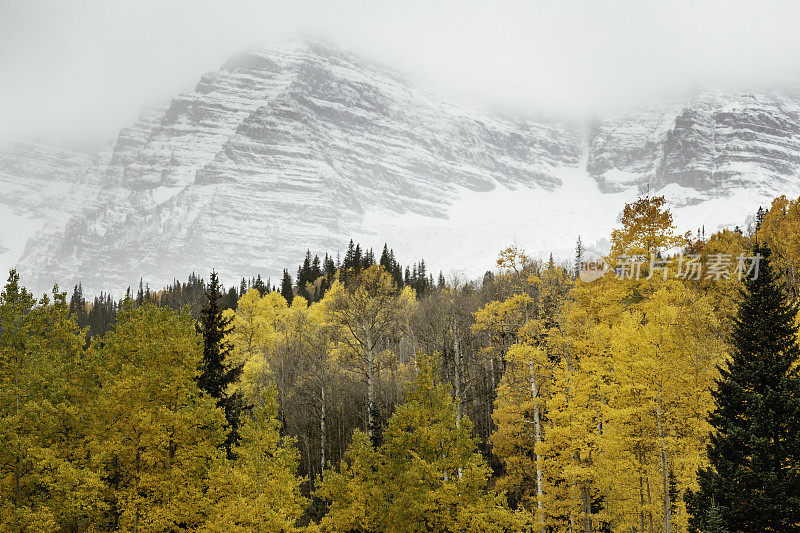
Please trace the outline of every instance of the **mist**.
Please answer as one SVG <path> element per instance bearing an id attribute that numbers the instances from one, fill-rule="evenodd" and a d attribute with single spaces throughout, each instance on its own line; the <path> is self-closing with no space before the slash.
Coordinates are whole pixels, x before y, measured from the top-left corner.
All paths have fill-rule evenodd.
<path id="1" fill-rule="evenodd" d="M 522 2 L 328 2 L 115 2 L 93 0 L 78 2 L 5 2 L 0 5 L 0 136 L 36 136 L 85 150 L 95 150 L 112 142 L 119 129 L 135 120 L 142 106 L 167 103 L 174 94 L 192 89 L 202 72 L 216 69 L 234 52 L 253 45 L 305 36 L 323 38 L 404 73 L 415 83 L 450 96 L 517 112 L 558 115 L 574 118 L 596 116 L 691 93 L 701 87 L 743 90 L 795 86 L 800 69 L 800 32 L 795 31 L 800 9 L 797 2 Z"/>

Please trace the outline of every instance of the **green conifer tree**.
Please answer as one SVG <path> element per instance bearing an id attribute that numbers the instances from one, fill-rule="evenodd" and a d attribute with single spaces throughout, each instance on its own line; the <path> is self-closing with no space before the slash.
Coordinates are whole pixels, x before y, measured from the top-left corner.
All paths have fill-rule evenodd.
<path id="1" fill-rule="evenodd" d="M 223 297 L 217 273 L 212 270 L 208 289 L 206 293 L 207 303 L 203 308 L 197 330 L 203 337 L 203 355 L 200 365 L 200 374 L 197 379 L 199 388 L 207 395 L 217 400 L 218 405 L 224 409 L 229 431 L 225 444 L 226 450 L 230 453 L 238 438 L 237 430 L 242 404 L 241 394 L 236 393 L 228 394 L 228 385 L 234 382 L 242 370 L 241 366 L 229 366 L 226 361 L 232 352 L 233 345 L 224 338 L 233 330 L 232 318 L 223 316 L 220 301 Z"/>
<path id="2" fill-rule="evenodd" d="M 797 344 L 796 307 L 788 302 L 770 264 L 768 248 L 757 247 L 756 252 L 761 258 L 757 275 L 746 280 L 744 298 L 739 307 L 732 335 L 732 357 L 722 369 L 713 396 L 716 405 L 709 418 L 713 429 L 708 448 L 709 466 L 698 471 L 699 490 L 687 493 L 687 507 L 691 515 L 690 528 L 694 531 L 726 530 L 731 531 L 800 531 L 800 385 L 796 365 L 800 351 Z"/>
<path id="3" fill-rule="evenodd" d="M 290 307 L 293 300 L 294 296 L 293 286 L 291 277 L 286 269 L 284 269 L 280 292 Z"/>

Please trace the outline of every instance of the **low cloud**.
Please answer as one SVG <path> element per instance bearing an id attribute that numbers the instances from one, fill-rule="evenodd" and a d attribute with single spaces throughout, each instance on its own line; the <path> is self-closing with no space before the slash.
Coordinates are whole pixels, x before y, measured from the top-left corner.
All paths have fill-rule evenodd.
<path id="1" fill-rule="evenodd" d="M 114 2 L 91 0 L 79 2 L 8 2 L 0 7 L 0 134 L 40 136 L 91 150 L 112 141 L 119 128 L 135 120 L 142 105 L 167 102 L 175 93 L 192 89 L 201 72 L 216 69 L 231 53 L 255 43 L 280 40 L 299 35 L 320 36 L 401 71 L 432 90 L 519 112 L 544 113 L 574 117 L 601 114 L 685 94 L 701 87 L 756 89 L 795 84 L 800 63 L 800 34 L 795 27 L 800 17 L 800 2 L 587 2 L 386 2 L 189 2 Z"/>

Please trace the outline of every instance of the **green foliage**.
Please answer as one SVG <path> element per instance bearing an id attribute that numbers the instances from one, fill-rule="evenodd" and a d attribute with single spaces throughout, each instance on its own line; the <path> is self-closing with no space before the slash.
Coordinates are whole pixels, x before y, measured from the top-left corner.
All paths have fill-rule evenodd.
<path id="1" fill-rule="evenodd" d="M 241 395 L 228 390 L 242 371 L 242 364 L 230 365 L 233 346 L 226 337 L 234 330 L 232 317 L 224 313 L 219 303 L 223 297 L 216 272 L 211 271 L 209 289 L 206 293 L 207 301 L 201 312 L 201 317 L 196 329 L 202 336 L 203 353 L 199 368 L 198 385 L 203 393 L 217 400 L 217 405 L 224 409 L 225 417 L 229 427 L 225 442 L 225 448 L 229 455 L 238 438 L 238 423 L 243 404 Z"/>
<path id="2" fill-rule="evenodd" d="M 234 449 L 236 460 L 220 457 L 211 472 L 207 498 L 210 503 L 210 515 L 203 527 L 203 531 L 226 533 L 231 532 L 270 531 L 290 532 L 300 530 L 295 525 L 302 515 L 307 502 L 300 492 L 301 479 L 295 475 L 298 464 L 298 454 L 293 442 L 281 443 L 277 418 L 277 405 L 274 389 L 269 389 L 252 411 L 252 416 L 245 417 L 241 426 L 239 443 Z"/>
<path id="3" fill-rule="evenodd" d="M 99 499 L 100 484 L 98 475 L 87 467 L 83 453 L 86 423 L 77 402 L 83 392 L 84 334 L 70 318 L 64 294 L 53 291 L 53 302 L 45 296 L 37 303 L 32 295 L 19 285 L 17 272 L 11 271 L 8 282 L 0 296 L 0 530 L 29 531 L 54 530 L 58 524 L 79 528 L 89 525 L 103 507 Z"/>
<path id="4" fill-rule="evenodd" d="M 358 431 L 347 454 L 348 463 L 341 472 L 329 471 L 318 494 L 331 502 L 329 511 L 321 525 L 325 531 L 364 530 L 386 532 L 448 531 L 504 531 L 519 525 L 518 518 L 504 505 L 504 498 L 486 492 L 490 471 L 477 451 L 469 420 L 465 418 L 459 421 L 456 416 L 456 407 L 448 387 L 434 383 L 434 371 L 429 362 L 421 358 L 418 363 L 418 374 L 406 402 L 400 406 L 390 419 L 381 446 L 374 450 L 365 435 Z"/>
<path id="5" fill-rule="evenodd" d="M 191 316 L 147 304 L 135 309 L 130 303 L 120 313 L 116 327 L 90 348 L 97 370 L 98 385 L 92 398 L 93 426 L 88 444 L 92 465 L 102 474 L 106 484 L 105 498 L 110 508 L 101 526 L 111 529 L 163 532 L 195 527 L 203 522 L 203 495 L 207 471 L 224 439 L 224 419 L 213 398 L 202 396 L 195 382 L 195 373 L 202 354 Z"/>

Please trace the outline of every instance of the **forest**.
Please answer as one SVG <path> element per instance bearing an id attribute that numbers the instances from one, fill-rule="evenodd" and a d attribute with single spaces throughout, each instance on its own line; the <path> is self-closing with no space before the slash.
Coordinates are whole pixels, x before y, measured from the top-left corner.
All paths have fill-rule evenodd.
<path id="1" fill-rule="evenodd" d="M 663 197 L 645 197 L 626 206 L 606 257 L 591 259 L 579 238 L 573 261 L 539 260 L 514 246 L 499 250 L 496 268 L 477 280 L 430 275 L 423 261 L 403 268 L 387 245 L 379 257 L 351 242 L 344 259 L 306 255 L 293 280 L 287 269 L 277 283 L 256 276 L 225 289 L 214 272 L 155 291 L 143 284 L 117 302 L 106 293 L 87 300 L 79 286 L 37 297 L 23 287 L 13 269 L 0 296 L 0 531 L 267 532 L 671 532 L 800 531 L 800 391 L 797 300 L 800 295 L 800 201 L 777 197 L 768 209 L 759 208 L 751 228 L 679 234 Z"/>

